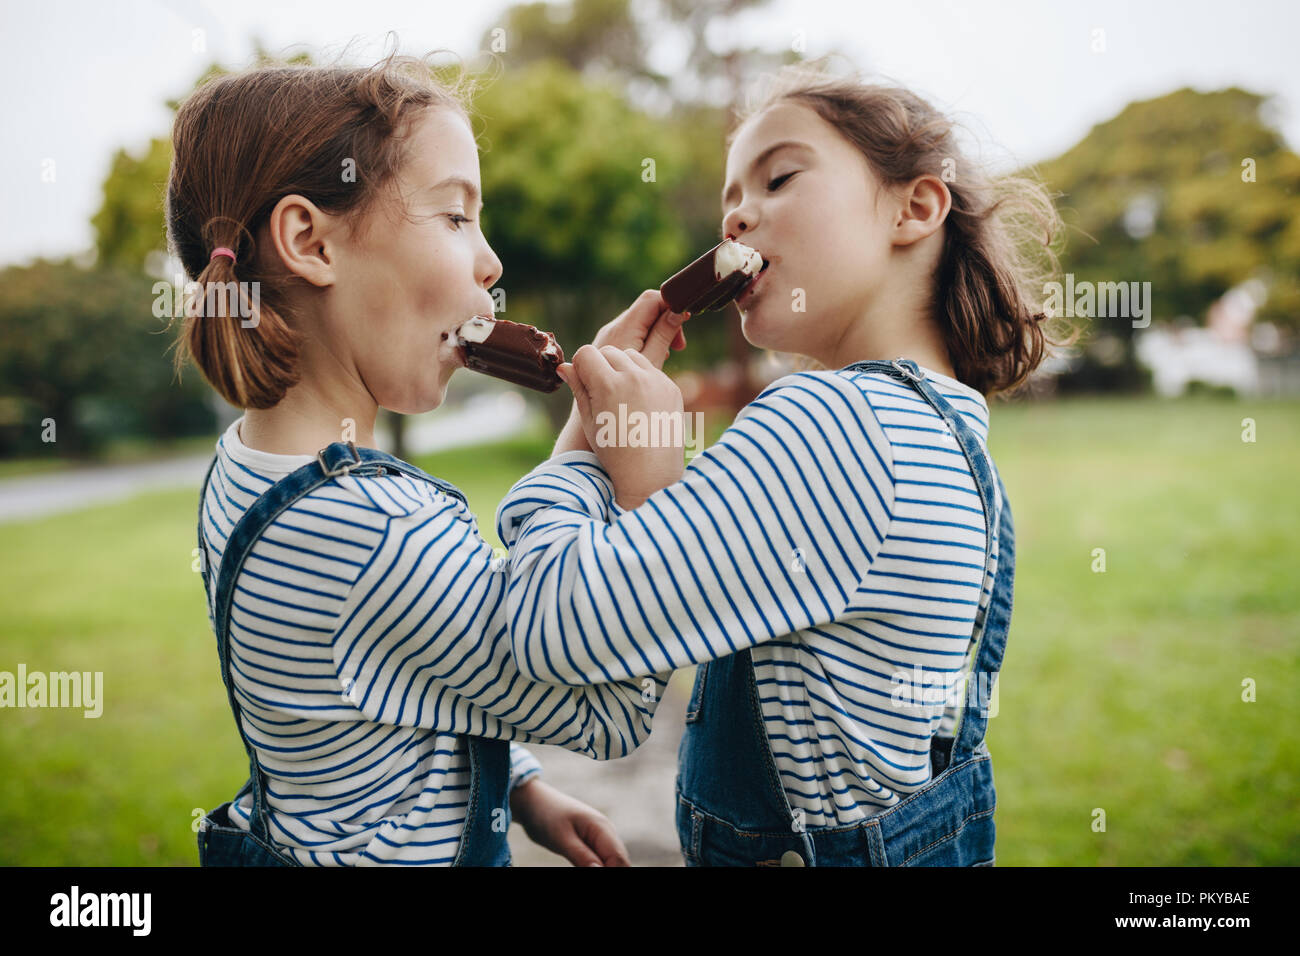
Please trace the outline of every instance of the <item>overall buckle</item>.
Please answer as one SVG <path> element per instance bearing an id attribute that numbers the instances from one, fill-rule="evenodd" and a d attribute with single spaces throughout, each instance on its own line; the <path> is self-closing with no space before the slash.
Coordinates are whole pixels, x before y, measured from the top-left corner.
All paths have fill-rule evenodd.
<path id="1" fill-rule="evenodd" d="M 918 369 L 915 373 L 910 369 L 902 364 L 905 360 L 900 357 L 890 361 L 892 366 L 903 374 L 907 378 L 918 382 L 924 380 L 926 374 Z"/>
<path id="2" fill-rule="evenodd" d="M 345 442 L 353 456 L 354 460 L 350 462 L 344 461 L 336 468 L 332 469 L 328 466 L 323 456 L 324 449 L 318 450 L 317 457 L 326 477 L 333 477 L 348 473 L 363 464 L 358 451 L 353 441 Z"/>

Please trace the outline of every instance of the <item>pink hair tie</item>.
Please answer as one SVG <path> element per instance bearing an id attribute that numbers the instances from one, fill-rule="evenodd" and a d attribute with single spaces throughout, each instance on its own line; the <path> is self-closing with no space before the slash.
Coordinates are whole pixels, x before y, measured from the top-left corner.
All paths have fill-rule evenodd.
<path id="1" fill-rule="evenodd" d="M 232 262 L 236 261 L 235 253 L 230 249 L 226 247 L 219 247 L 214 249 L 210 257 L 210 261 L 219 255 L 228 256 Z"/>

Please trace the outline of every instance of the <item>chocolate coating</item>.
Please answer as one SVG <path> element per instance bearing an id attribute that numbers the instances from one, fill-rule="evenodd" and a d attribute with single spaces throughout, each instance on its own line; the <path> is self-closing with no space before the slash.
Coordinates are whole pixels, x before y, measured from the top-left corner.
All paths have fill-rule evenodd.
<path id="1" fill-rule="evenodd" d="M 563 351 L 551 334 L 530 326 L 501 319 L 495 319 L 488 337 L 482 342 L 471 342 L 458 335 L 457 343 L 467 368 L 542 392 L 554 392 L 562 383 L 556 370 L 564 360 Z"/>
<path id="2" fill-rule="evenodd" d="M 731 240 L 725 239 L 664 282 L 659 290 L 672 312 L 694 314 L 723 308 L 745 289 L 754 276 L 738 269 L 724 276 L 718 276 L 715 266 L 717 250 Z"/>

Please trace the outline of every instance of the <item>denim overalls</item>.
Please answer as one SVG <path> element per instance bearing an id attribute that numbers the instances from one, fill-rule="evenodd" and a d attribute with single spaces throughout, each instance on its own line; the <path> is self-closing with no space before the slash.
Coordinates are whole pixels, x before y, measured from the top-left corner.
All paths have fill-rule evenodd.
<path id="1" fill-rule="evenodd" d="M 372 476 L 397 471 L 435 484 L 440 490 L 465 502 L 465 497 L 457 488 L 379 450 L 357 447 L 351 442 L 335 442 L 318 452 L 317 461 L 304 465 L 269 488 L 250 507 L 233 528 L 225 548 L 213 600 L 209 577 L 206 545 L 202 531 L 203 504 L 215 457 L 200 493 L 198 537 L 204 586 L 209 598 L 209 616 L 217 642 L 222 675 L 236 724 L 250 760 L 250 777 L 234 799 L 253 791 L 251 833 L 233 825 L 229 818 L 230 800 L 203 818 L 198 837 L 200 866 L 301 866 L 277 847 L 270 833 L 266 802 L 266 784 L 251 744 L 244 733 L 230 673 L 228 630 L 235 582 L 256 540 L 281 513 L 308 493 L 344 473 Z M 510 866 L 508 842 L 510 762 L 508 741 L 466 736 L 471 768 L 470 793 L 464 830 L 453 866 Z M 492 817 L 495 809 L 504 809 L 506 827 L 493 830 Z"/>
<path id="2" fill-rule="evenodd" d="M 792 811 L 772 756 L 755 681 L 750 650 L 699 664 L 679 752 L 677 827 L 686 865 L 775 866 L 975 866 L 993 864 L 995 795 L 991 759 L 984 741 L 987 717 L 976 694 L 964 694 L 954 737 L 934 735 L 931 747 L 932 781 L 900 802 L 856 824 L 807 829 Z M 1011 510 L 995 467 L 960 414 L 928 383 L 914 361 L 900 360 L 855 362 L 845 370 L 883 371 L 912 385 L 947 421 L 968 460 L 982 500 L 988 530 L 985 580 L 991 563 L 995 506 L 994 484 L 1003 491 L 998 562 L 990 602 L 983 619 L 977 614 L 972 640 L 977 649 L 970 679 L 980 674 L 990 690 L 1002 663 L 1011 618 L 1014 572 L 1014 532 Z"/>

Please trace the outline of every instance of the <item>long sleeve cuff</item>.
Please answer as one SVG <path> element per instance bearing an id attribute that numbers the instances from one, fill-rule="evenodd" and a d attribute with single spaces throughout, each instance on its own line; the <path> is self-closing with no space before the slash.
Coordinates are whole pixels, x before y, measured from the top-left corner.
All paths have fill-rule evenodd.
<path id="1" fill-rule="evenodd" d="M 512 791 L 524 782 L 540 775 L 542 770 L 541 764 L 531 752 L 522 746 L 512 742 L 510 746 L 511 772 L 510 789 Z"/>

